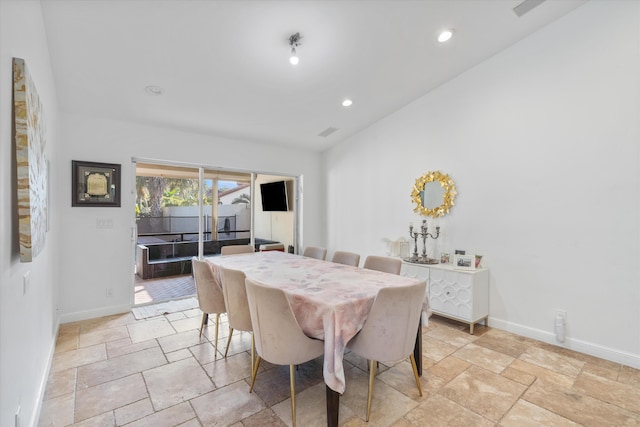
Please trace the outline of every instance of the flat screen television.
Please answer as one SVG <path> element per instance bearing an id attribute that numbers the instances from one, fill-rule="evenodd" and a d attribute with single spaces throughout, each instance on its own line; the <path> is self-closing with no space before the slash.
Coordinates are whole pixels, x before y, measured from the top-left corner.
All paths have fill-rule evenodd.
<path id="1" fill-rule="evenodd" d="M 287 189 L 285 181 L 275 181 L 277 182 L 264 183 L 260 184 L 261 188 L 261 195 L 263 211 L 288 211 Z"/>

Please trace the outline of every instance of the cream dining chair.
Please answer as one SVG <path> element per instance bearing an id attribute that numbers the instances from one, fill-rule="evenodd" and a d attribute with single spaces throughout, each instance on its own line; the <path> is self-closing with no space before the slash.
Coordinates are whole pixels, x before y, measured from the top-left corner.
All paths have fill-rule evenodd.
<path id="1" fill-rule="evenodd" d="M 414 285 L 399 287 L 388 287 L 380 289 L 362 329 L 356 335 L 347 345 L 352 352 L 367 359 L 370 372 L 366 419 L 368 423 L 371 409 L 376 362 L 383 361 L 397 361 L 409 357 L 420 396 L 423 395 L 413 352 L 426 291 L 426 280 Z"/>
<path id="2" fill-rule="evenodd" d="M 230 329 L 225 351 L 224 356 L 226 359 L 234 329 L 251 333 L 251 373 L 253 374 L 255 366 L 255 342 L 253 334 L 253 329 L 249 309 L 245 285 L 245 273 L 241 271 L 221 267 L 222 275 L 222 286 L 229 324 Z"/>
<path id="3" fill-rule="evenodd" d="M 364 263 L 363 268 L 385 272 L 398 275 L 401 271 L 402 263 L 401 259 L 392 257 L 380 256 L 367 256 Z"/>
<path id="4" fill-rule="evenodd" d="M 192 260 L 192 270 L 194 274 L 194 279 L 198 301 L 200 309 L 203 313 L 200 331 L 200 337 L 209 314 L 216 314 L 216 323 L 214 347 L 215 355 L 217 359 L 217 348 L 218 332 L 220 320 L 220 314 L 227 313 L 223 292 L 219 285 L 216 283 L 211 265 L 194 257 Z"/>
<path id="5" fill-rule="evenodd" d="M 333 256 L 331 261 L 335 263 L 344 264 L 342 265 L 358 266 L 360 259 L 360 255 L 356 253 L 341 251 L 336 251 Z"/>
<path id="6" fill-rule="evenodd" d="M 324 354 L 324 341 L 313 339 L 305 335 L 294 316 L 290 305 L 284 292 L 280 289 L 262 285 L 247 278 L 246 288 L 251 318 L 254 329 L 256 348 L 258 355 L 255 368 L 252 377 L 250 392 L 253 388 L 255 377 L 261 360 L 263 359 L 270 363 L 278 365 L 289 365 L 291 399 L 292 425 L 296 427 L 295 386 L 295 370 L 294 366 L 314 359 Z"/>
<path id="7" fill-rule="evenodd" d="M 248 253 L 252 253 L 255 251 L 254 250 L 253 246 L 249 245 L 227 245 L 221 247 L 221 255 L 228 255 Z"/>
<path id="8" fill-rule="evenodd" d="M 317 247 L 313 246 L 309 246 L 305 248 L 303 252 L 303 256 L 317 259 L 324 260 L 326 259 L 327 249 L 325 248 Z"/>

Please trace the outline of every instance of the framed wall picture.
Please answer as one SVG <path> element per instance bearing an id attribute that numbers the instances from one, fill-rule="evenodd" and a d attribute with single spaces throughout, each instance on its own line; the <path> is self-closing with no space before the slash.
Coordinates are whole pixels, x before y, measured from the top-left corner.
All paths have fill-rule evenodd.
<path id="1" fill-rule="evenodd" d="M 454 268 L 462 270 L 475 270 L 476 266 L 475 261 L 475 255 L 454 255 Z"/>
<path id="2" fill-rule="evenodd" d="M 121 178 L 121 165 L 115 164 L 80 161 L 72 160 L 72 207 L 87 206 L 120 207 L 121 203 L 120 176 Z"/>
<path id="3" fill-rule="evenodd" d="M 32 79 L 25 61 L 20 58 L 13 58 L 13 102 L 15 157 L 15 164 L 17 176 L 17 213 L 20 262 L 31 262 L 44 249 L 49 215 L 48 202 L 49 193 L 48 188 L 49 176 L 46 152 L 46 142 L 47 136 L 45 115 L 34 80 Z"/>

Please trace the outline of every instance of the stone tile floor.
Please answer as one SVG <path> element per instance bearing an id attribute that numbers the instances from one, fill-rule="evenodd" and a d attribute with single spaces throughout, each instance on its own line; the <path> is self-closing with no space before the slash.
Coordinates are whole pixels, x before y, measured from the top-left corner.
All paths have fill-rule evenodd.
<path id="1" fill-rule="evenodd" d="M 134 305 L 142 305 L 159 303 L 160 302 L 192 296 L 196 294 L 195 283 L 192 274 L 188 274 L 150 279 L 142 279 L 138 276 L 134 274 Z"/>
<path id="2" fill-rule="evenodd" d="M 212 341 L 215 329 L 211 319 L 200 339 L 198 332 L 201 316 L 198 308 L 137 321 L 130 313 L 61 325 L 39 422 L 39 426 L 225 426 L 242 427 L 291 425 L 288 368 L 262 363 L 253 394 L 249 393 L 250 361 L 250 334 L 235 332 L 227 359 L 221 356 L 228 334 L 227 324 L 221 320 L 217 358 Z M 341 398 L 340 425 L 352 427 L 372 426 L 607 426 L 640 425 L 640 371 L 625 366 L 486 327 L 477 327 L 475 335 L 469 335 L 466 326 L 433 316 L 423 333 L 423 397 L 419 396 L 408 361 L 380 365 L 380 373 L 376 378 L 371 421 L 365 422 L 367 382 L 366 362 L 352 354 L 345 355 L 347 390 Z M 326 426 L 325 394 L 321 358 L 298 367 L 296 374 L 297 400 L 297 426 Z"/>

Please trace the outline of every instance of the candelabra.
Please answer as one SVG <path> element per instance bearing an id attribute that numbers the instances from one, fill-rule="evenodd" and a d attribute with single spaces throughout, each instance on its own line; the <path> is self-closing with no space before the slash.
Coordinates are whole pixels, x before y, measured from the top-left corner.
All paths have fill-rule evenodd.
<path id="1" fill-rule="evenodd" d="M 433 264 L 437 263 L 437 260 L 427 257 L 426 248 L 426 241 L 427 237 L 431 237 L 433 239 L 438 239 L 440 231 L 440 227 L 436 225 L 436 231 L 435 236 L 428 231 L 426 220 L 423 220 L 420 227 L 420 231 L 414 231 L 413 223 L 409 225 L 409 231 L 410 237 L 414 239 L 414 248 L 413 257 L 409 258 L 408 261 L 412 262 L 428 264 Z M 418 255 L 418 246 L 417 242 L 418 236 L 422 236 L 423 246 L 422 255 L 420 258 Z"/>

